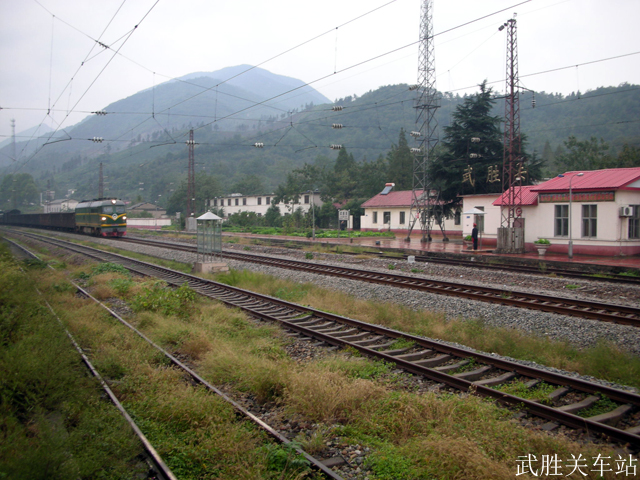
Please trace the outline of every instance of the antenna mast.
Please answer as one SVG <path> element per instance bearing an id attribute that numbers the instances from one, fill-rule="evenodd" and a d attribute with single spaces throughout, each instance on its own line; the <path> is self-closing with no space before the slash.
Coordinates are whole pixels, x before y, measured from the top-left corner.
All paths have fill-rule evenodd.
<path id="1" fill-rule="evenodd" d="M 409 229 L 406 241 L 410 241 L 410 236 L 415 224 L 419 222 L 422 234 L 421 242 L 431 241 L 430 229 L 433 213 L 433 203 L 430 199 L 431 185 L 428 170 L 438 139 L 436 133 L 437 123 L 435 116 L 437 108 L 437 92 L 435 86 L 435 60 L 432 17 L 433 7 L 433 0 L 423 0 L 421 8 L 420 44 L 419 51 L 418 84 L 411 88 L 417 92 L 415 103 L 416 115 L 416 132 L 411 133 L 418 143 L 419 147 L 410 149 L 414 155 L 412 200 L 409 218 Z"/>

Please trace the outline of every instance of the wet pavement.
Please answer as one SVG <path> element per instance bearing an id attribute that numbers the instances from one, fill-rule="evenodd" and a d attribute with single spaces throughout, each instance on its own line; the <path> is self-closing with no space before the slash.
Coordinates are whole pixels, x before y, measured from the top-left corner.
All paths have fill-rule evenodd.
<path id="1" fill-rule="evenodd" d="M 521 254 L 495 254 L 495 246 L 483 246 L 481 242 L 477 251 L 472 250 L 460 240 L 451 240 L 444 243 L 441 238 L 436 238 L 432 241 L 423 243 L 420 236 L 412 236 L 410 242 L 402 238 L 367 237 L 359 238 L 325 238 L 313 240 L 301 237 L 287 236 L 269 236 L 239 233 L 230 233 L 223 236 L 240 236 L 250 238 L 275 239 L 279 240 L 315 244 L 359 245 L 364 247 L 379 248 L 383 250 L 395 250 L 410 251 L 410 254 L 423 254 L 480 255 L 488 257 L 501 257 L 514 260 L 520 259 L 528 262 L 535 261 L 556 262 L 563 263 L 601 265 L 621 268 L 640 269 L 640 256 L 595 256 L 574 254 L 571 260 L 566 253 L 556 253 L 547 251 L 542 257 L 537 251 L 532 251 Z"/>

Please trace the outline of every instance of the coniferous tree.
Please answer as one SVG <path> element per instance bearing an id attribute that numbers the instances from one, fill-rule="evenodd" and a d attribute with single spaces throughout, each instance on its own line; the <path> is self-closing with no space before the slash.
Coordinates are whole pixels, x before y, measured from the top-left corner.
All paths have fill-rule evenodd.
<path id="1" fill-rule="evenodd" d="M 396 190 L 411 190 L 413 187 L 413 167 L 414 157 L 408 145 L 404 129 L 401 127 L 397 145 L 392 145 L 391 149 L 387 156 L 388 168 L 388 182 L 394 182 Z"/>
<path id="2" fill-rule="evenodd" d="M 502 135 L 500 129 L 501 118 L 490 114 L 495 101 L 492 97 L 492 90 L 483 82 L 480 86 L 480 93 L 466 98 L 462 105 L 458 106 L 453 114 L 453 123 L 444 129 L 445 133 L 444 141 L 445 153 L 432 162 L 429 171 L 432 188 L 440 190 L 440 199 L 449 205 L 457 203 L 459 195 L 464 194 L 501 192 L 503 188 L 500 181 L 502 176 L 503 148 Z"/>

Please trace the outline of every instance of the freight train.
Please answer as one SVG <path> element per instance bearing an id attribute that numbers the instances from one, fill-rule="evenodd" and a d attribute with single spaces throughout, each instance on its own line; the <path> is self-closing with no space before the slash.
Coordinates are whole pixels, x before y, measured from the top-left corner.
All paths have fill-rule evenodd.
<path id="1" fill-rule="evenodd" d="M 70 231 L 77 233 L 107 237 L 121 237 L 126 235 L 126 214 L 124 201 L 114 199 L 97 199 L 78 203 L 74 212 L 40 213 L 34 214 L 23 214 L 16 210 L 6 212 L 1 216 L 0 223 L 7 225 L 12 225 Z"/>

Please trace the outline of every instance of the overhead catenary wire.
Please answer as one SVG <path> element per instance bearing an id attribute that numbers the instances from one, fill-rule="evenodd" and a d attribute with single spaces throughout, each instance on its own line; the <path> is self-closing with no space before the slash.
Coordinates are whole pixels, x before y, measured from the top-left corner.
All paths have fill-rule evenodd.
<path id="1" fill-rule="evenodd" d="M 229 116 L 221 118 L 217 118 L 217 117 L 218 116 L 214 117 L 214 121 L 213 124 L 216 121 L 228 118 L 230 118 L 228 119 L 234 118 Z M 230 115 L 236 115 L 234 114 L 240 113 L 246 110 L 247 109 L 244 109 L 238 112 L 234 112 Z M 522 3 L 526 3 L 528 2 L 523 2 L 519 4 L 507 8 L 513 8 L 514 6 L 521 5 Z M 337 73 L 341 73 L 348 69 L 344 69 L 339 72 L 335 72 Z M 441 32 L 436 35 L 442 35 L 440 34 L 447 32 L 445 31 L 446 32 Z M 264 102 L 259 103 L 263 105 L 264 105 Z M 480 17 L 482 18 L 486 18 L 486 16 L 484 17 Z M 460 26 L 467 25 L 465 24 L 464 24 Z M 348 68 L 354 68 L 352 67 L 354 66 L 350 67 Z M 373 57 L 376 58 L 380 58 L 378 57 Z M 283 52 L 283 54 L 285 53 L 287 52 Z M 295 123 L 299 123 L 301 122 L 297 122 Z M 225 80 L 228 81 L 229 79 Z M 207 124 L 210 125 L 211 123 Z M 451 30 L 446 30 L 449 31 Z M 274 58 L 276 57 L 271 57 Z M 364 63 L 366 62 L 361 62 Z M 313 83 L 315 82 L 310 82 Z"/>

